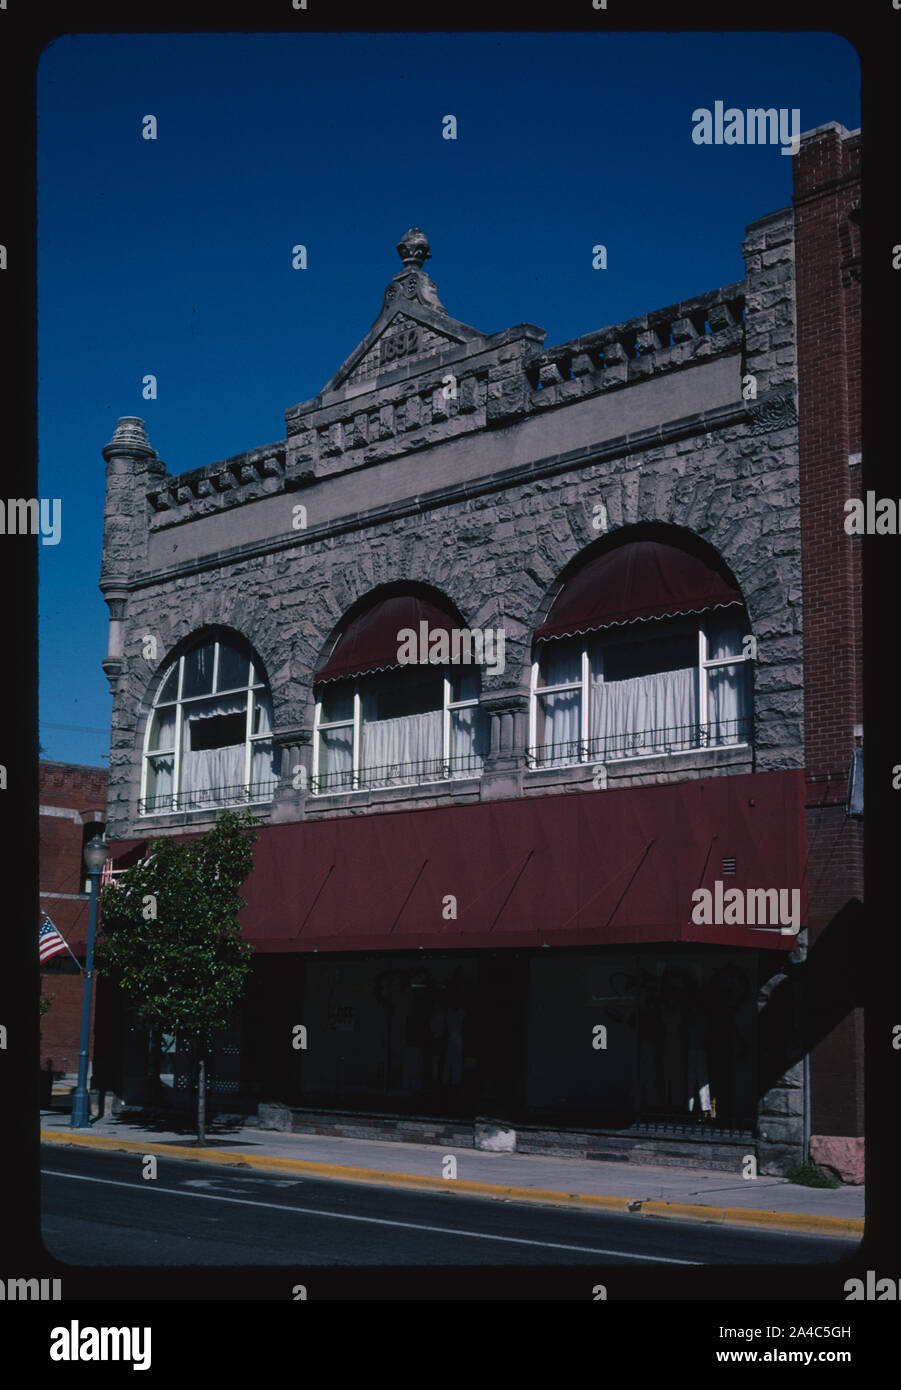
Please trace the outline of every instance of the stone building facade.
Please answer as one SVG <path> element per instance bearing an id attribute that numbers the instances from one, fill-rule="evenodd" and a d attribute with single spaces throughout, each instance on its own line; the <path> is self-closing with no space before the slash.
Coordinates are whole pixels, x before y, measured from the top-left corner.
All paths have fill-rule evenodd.
<path id="1" fill-rule="evenodd" d="M 417 228 L 397 246 L 402 261 L 369 332 L 316 396 L 286 410 L 283 440 L 171 477 L 136 417 L 123 417 L 109 445 L 101 586 L 111 613 L 106 670 L 113 694 L 108 825 L 120 867 L 154 836 L 203 831 L 222 805 L 249 801 L 262 822 L 244 927 L 258 949 L 256 975 L 232 1037 L 234 1106 L 280 1101 L 296 1126 L 343 1122 L 346 1132 L 409 1132 L 467 1143 L 487 1115 L 515 1129 L 520 1148 L 601 1151 L 734 1167 L 751 1146 L 764 1172 L 783 1172 L 801 1157 L 811 1116 L 802 1045 L 806 932 L 804 527 L 799 435 L 796 216 L 790 207 L 756 219 L 745 231 L 745 279 L 553 347 L 530 322 L 485 334 L 450 316 L 423 266 L 431 251 Z M 423 690 L 405 707 L 385 634 L 402 614 L 468 633 L 503 634 L 504 655 L 462 682 L 446 667 L 443 703 Z M 726 886 L 796 890 L 804 906 L 801 933 L 695 920 L 693 890 Z M 612 714 L 618 695 L 654 700 L 678 681 L 686 642 L 701 642 L 688 694 L 663 734 L 660 716 Z M 235 651 L 254 663 L 241 691 L 216 701 Z M 278 1040 L 289 1021 L 309 1023 L 310 1051 L 298 1058 Z M 120 1095 L 144 1098 L 135 1070 L 109 1061 Z M 434 717 L 435 747 L 405 737 L 416 720 Z M 111 1000 L 106 1047 L 114 1059 L 122 1025 Z M 244 768 L 217 786 L 210 768 Z M 664 1072 L 678 1039 L 680 1076 Z M 246 737 L 226 729 L 247 710 Z M 375 766 L 365 747 L 391 750 Z"/>

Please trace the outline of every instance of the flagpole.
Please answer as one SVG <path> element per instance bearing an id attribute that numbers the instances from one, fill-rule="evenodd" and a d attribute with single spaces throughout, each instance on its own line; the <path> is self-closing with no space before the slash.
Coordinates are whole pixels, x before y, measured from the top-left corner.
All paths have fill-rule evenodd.
<path id="1" fill-rule="evenodd" d="M 41 922 L 45 920 L 49 921 L 67 949 L 78 967 L 80 972 L 83 968 L 60 930 L 52 920 L 47 912 L 42 909 L 42 913 Z"/>
<path id="2" fill-rule="evenodd" d="M 88 1056 L 89 1047 L 93 977 L 94 938 L 96 925 L 99 882 L 103 866 L 107 858 L 107 846 L 98 834 L 85 848 L 84 858 L 91 885 L 89 925 L 83 988 L 82 1011 L 78 1080 L 72 1106 L 71 1127 L 90 1127 L 89 1098 L 87 1088 Z"/>
<path id="3" fill-rule="evenodd" d="M 62 938 L 66 946 L 66 947 L 76 964 L 79 970 L 79 971 L 83 971 L 83 967 L 74 953 L 65 941 L 65 937 Z M 62 933 L 59 934 L 62 936 Z"/>

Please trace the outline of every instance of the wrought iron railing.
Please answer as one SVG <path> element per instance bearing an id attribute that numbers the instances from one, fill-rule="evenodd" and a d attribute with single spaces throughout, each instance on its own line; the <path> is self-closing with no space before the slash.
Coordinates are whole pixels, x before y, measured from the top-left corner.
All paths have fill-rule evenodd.
<path id="1" fill-rule="evenodd" d="M 534 745 L 527 750 L 526 759 L 528 768 L 560 766 L 589 762 L 605 762 L 645 756 L 654 756 L 749 743 L 752 736 L 752 719 L 748 716 L 737 719 L 713 721 L 706 724 L 692 723 L 668 728 L 626 732 L 585 740 L 580 739 Z"/>
<path id="2" fill-rule="evenodd" d="M 186 790 L 179 793 L 167 793 L 139 799 L 139 814 L 162 814 L 183 811 L 216 809 L 271 800 L 278 785 L 277 779 L 268 779 L 263 781 L 197 790 Z"/>
<path id="3" fill-rule="evenodd" d="M 311 778 L 311 788 L 314 793 L 321 794 L 417 785 L 432 782 L 479 776 L 482 772 L 483 760 L 481 755 L 470 753 L 451 757 L 392 763 L 370 767 L 320 773 Z"/>

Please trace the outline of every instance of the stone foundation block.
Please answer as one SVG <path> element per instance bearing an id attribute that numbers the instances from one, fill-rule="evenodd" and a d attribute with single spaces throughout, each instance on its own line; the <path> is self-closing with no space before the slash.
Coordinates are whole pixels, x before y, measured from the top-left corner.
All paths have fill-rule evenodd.
<path id="1" fill-rule="evenodd" d="M 479 1150 L 490 1152 L 516 1152 L 516 1131 L 501 1122 L 477 1119 L 474 1128 L 473 1147 Z"/>
<path id="2" fill-rule="evenodd" d="M 258 1109 L 259 1129 L 290 1132 L 292 1128 L 292 1117 L 290 1107 L 277 1103 L 260 1103 Z"/>
<path id="3" fill-rule="evenodd" d="M 864 1183 L 865 1139 L 860 1137 L 828 1136 L 810 1135 L 810 1157 L 812 1162 L 833 1174 L 845 1183 L 859 1185 Z"/>

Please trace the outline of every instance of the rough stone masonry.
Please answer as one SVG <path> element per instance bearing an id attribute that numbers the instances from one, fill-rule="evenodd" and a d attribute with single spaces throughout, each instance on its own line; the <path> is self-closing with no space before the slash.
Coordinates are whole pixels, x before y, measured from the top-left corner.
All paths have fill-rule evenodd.
<path id="1" fill-rule="evenodd" d="M 286 409 L 284 438 L 172 477 L 135 417 L 123 418 L 108 445 L 101 587 L 110 610 L 109 650 L 104 665 L 113 693 L 108 834 L 120 838 L 208 825 L 204 813 L 138 817 L 143 739 L 152 699 L 175 646 L 207 625 L 237 630 L 252 644 L 265 666 L 273 698 L 275 739 L 282 751 L 280 788 L 261 818 L 291 820 L 491 797 L 538 795 L 579 787 L 592 773 L 586 766 L 528 772 L 524 766 L 532 631 L 554 597 L 563 569 L 600 534 L 593 524 L 602 502 L 608 531 L 645 521 L 685 528 L 715 547 L 739 583 L 759 645 L 754 684 L 754 750 L 703 750 L 674 769 L 661 757 L 610 768 L 611 786 L 801 767 L 804 755 L 793 212 L 787 208 L 750 224 L 744 243 L 745 279 L 550 348 L 530 322 L 487 334 L 449 316 L 422 265 L 431 252 L 417 228 L 398 247 L 404 265 L 391 281 L 369 332 L 316 396 Z M 447 596 L 471 628 L 506 631 L 505 669 L 483 679 L 481 701 L 490 719 L 491 749 L 482 778 L 440 786 L 393 788 L 354 797 L 313 796 L 291 776 L 297 766 L 310 767 L 314 703 L 313 680 L 349 607 L 375 588 L 398 581 L 417 581 Z M 797 1148 L 799 1125 L 797 1068 L 768 1095 L 764 1106 L 773 1161 Z M 156 638 L 157 660 L 144 657 L 147 635 Z"/>

